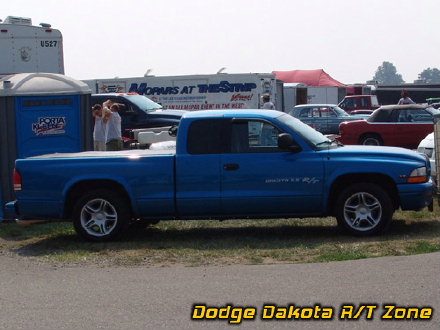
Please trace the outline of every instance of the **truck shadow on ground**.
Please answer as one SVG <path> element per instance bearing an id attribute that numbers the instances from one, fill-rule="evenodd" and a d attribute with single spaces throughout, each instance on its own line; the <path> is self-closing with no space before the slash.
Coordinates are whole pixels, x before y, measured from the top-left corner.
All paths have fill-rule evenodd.
<path id="1" fill-rule="evenodd" d="M 162 252 L 188 249 L 198 251 L 207 251 L 224 250 L 229 251 L 247 249 L 291 249 L 300 248 L 311 249 L 330 244 L 341 246 L 357 245 L 367 243 L 381 243 L 439 238 L 440 231 L 440 221 L 434 221 L 410 222 L 395 220 L 387 233 L 369 237 L 358 237 L 346 234 L 335 225 L 292 226 L 286 225 L 261 227 L 252 225 L 243 227 L 209 228 L 198 227 L 200 228 L 166 229 L 154 226 L 142 229 L 136 228 L 131 229 L 118 241 L 95 243 L 85 241 L 73 233 L 56 235 L 35 240 L 28 243 L 23 242 L 11 251 L 19 255 L 28 257 L 49 256 L 72 251 L 80 251 L 90 253 L 102 253 L 119 251 L 142 250 L 152 252 Z"/>

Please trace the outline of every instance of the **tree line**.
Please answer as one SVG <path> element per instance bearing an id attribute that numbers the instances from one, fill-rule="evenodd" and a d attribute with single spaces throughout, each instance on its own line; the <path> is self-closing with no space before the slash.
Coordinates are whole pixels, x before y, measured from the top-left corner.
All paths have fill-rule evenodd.
<path id="1" fill-rule="evenodd" d="M 378 67 L 373 78 L 373 80 L 377 82 L 377 84 L 388 85 L 404 84 L 405 82 L 401 74 L 397 73 L 396 67 L 390 62 L 384 61 L 381 66 Z M 440 70 L 437 68 L 429 68 L 429 67 L 418 74 L 418 81 L 423 84 L 436 84 L 440 83 Z"/>

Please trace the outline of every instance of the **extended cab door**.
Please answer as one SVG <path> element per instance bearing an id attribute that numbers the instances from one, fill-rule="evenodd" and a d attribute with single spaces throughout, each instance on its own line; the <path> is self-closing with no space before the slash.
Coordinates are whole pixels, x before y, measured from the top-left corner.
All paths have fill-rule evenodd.
<path id="1" fill-rule="evenodd" d="M 277 139 L 282 130 L 269 122 L 251 119 L 236 119 L 231 122 L 231 141 L 230 152 L 221 155 L 221 186 L 222 210 L 224 214 L 248 216 L 255 215 L 267 216 L 284 214 L 288 215 L 319 214 L 322 210 L 322 194 L 324 182 L 323 173 L 323 161 L 320 155 L 312 149 L 298 151 L 284 150 L 277 147 Z"/>
<path id="2" fill-rule="evenodd" d="M 182 217 L 189 216 L 215 216 L 221 214 L 221 154 L 228 149 L 228 142 L 226 137 L 227 123 L 223 118 L 213 118 L 211 119 L 201 119 L 193 121 L 187 129 L 188 133 L 186 141 L 179 140 L 181 151 L 176 153 L 176 204 L 177 214 Z"/>

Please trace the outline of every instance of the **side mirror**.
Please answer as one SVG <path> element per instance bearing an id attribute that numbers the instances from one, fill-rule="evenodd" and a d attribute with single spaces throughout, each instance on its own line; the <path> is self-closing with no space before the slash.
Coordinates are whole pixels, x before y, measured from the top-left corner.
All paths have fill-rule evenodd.
<path id="1" fill-rule="evenodd" d="M 281 149 L 289 149 L 295 152 L 298 152 L 302 150 L 300 146 L 296 143 L 291 135 L 287 133 L 282 133 L 278 135 L 278 147 Z"/>

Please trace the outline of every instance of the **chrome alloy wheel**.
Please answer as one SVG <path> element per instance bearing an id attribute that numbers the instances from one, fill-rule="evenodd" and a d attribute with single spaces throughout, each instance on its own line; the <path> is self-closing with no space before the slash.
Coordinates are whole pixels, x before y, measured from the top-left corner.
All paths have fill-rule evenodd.
<path id="1" fill-rule="evenodd" d="M 364 192 L 358 192 L 349 197 L 346 201 L 344 205 L 344 218 L 348 226 L 357 231 L 367 231 L 372 229 L 377 226 L 380 222 L 382 218 L 382 206 L 379 200 L 374 196 L 368 193 Z"/>
<path id="2" fill-rule="evenodd" d="M 82 228 L 90 235 L 98 237 L 107 235 L 113 231 L 117 224 L 118 216 L 115 207 L 105 199 L 98 198 L 89 201 L 85 204 L 81 210 L 80 219 Z"/>

